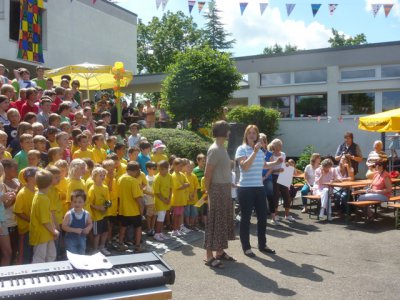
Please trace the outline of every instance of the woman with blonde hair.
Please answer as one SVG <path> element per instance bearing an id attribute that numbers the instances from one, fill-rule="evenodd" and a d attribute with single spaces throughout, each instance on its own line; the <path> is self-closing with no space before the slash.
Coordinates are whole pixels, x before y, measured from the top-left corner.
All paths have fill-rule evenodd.
<path id="1" fill-rule="evenodd" d="M 319 166 L 321 161 L 321 157 L 319 153 L 313 153 L 310 158 L 310 164 L 307 165 L 304 170 L 304 179 L 305 183 L 301 190 L 303 208 L 301 212 L 306 214 L 307 210 L 307 199 L 304 197 L 307 195 L 312 191 L 312 188 L 315 182 L 315 172 L 316 170 Z"/>

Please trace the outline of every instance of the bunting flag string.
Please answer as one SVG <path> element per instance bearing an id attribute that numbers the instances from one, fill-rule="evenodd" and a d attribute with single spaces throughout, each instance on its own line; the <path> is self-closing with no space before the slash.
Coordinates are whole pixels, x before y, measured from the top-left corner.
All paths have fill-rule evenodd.
<path id="1" fill-rule="evenodd" d="M 374 4 L 370 5 L 372 6 L 372 11 L 374 18 L 375 18 L 379 11 L 382 5 L 383 4 Z"/>
<path id="2" fill-rule="evenodd" d="M 260 7 L 260 9 L 261 17 L 263 15 L 265 11 L 268 6 L 268 3 L 261 3 L 263 2 L 259 3 Z"/>
<path id="3" fill-rule="evenodd" d="M 288 4 L 290 3 L 286 4 L 287 16 L 289 17 L 296 5 L 297 4 L 292 3 Z"/>
<path id="4" fill-rule="evenodd" d="M 195 5 L 196 1 L 192 0 L 188 0 L 189 13 L 191 14 L 192 11 Z"/>
<path id="5" fill-rule="evenodd" d="M 313 17 L 315 17 L 319 10 L 321 6 L 321 4 L 311 4 L 312 11 L 313 15 Z"/>
<path id="6" fill-rule="evenodd" d="M 334 15 L 333 14 L 336 9 L 338 5 L 339 4 L 329 4 L 329 11 L 330 15 Z"/>
<path id="7" fill-rule="evenodd" d="M 43 0 L 32 0 L 28 1 L 24 0 L 20 0 L 20 26 L 19 30 L 18 53 L 17 57 L 20 59 L 26 60 L 31 62 L 44 63 L 42 44 L 42 9 L 44 9 Z"/>
<path id="8" fill-rule="evenodd" d="M 384 4 L 383 7 L 384 7 L 385 17 L 387 18 L 390 12 L 393 7 L 393 4 Z"/>
<path id="9" fill-rule="evenodd" d="M 157 11 L 161 5 L 162 0 L 156 0 L 156 3 Z"/>
<path id="10" fill-rule="evenodd" d="M 167 6 L 168 0 L 162 0 L 162 10 L 164 11 L 166 7 Z"/>
<path id="11" fill-rule="evenodd" d="M 248 4 L 248 2 L 241 2 L 239 3 L 240 7 L 241 14 L 243 17 L 243 14 Z"/>
<path id="12" fill-rule="evenodd" d="M 200 14 L 202 10 L 206 3 L 205 1 L 198 1 L 198 10 Z"/>

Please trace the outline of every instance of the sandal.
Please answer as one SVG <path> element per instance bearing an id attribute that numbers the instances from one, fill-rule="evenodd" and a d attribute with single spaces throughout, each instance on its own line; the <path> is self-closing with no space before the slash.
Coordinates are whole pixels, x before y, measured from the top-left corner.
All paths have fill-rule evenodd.
<path id="1" fill-rule="evenodd" d="M 224 267 L 220 260 L 217 259 L 213 257 L 209 260 L 203 260 L 205 261 L 205 265 L 210 267 L 213 268 L 219 269 L 223 269 Z"/>
<path id="2" fill-rule="evenodd" d="M 231 261 L 236 262 L 236 259 L 230 256 L 225 252 L 224 251 L 221 255 L 217 255 L 216 258 L 218 260 Z"/>

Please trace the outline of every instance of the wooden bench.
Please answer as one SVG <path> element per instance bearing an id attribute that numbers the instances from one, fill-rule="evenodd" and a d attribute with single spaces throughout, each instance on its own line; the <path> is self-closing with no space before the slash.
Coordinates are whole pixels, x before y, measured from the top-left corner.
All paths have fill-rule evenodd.
<path id="1" fill-rule="evenodd" d="M 312 210 L 312 205 L 316 205 L 317 207 L 317 211 L 316 213 L 318 221 L 319 219 L 319 210 L 321 203 L 321 196 L 319 195 L 306 195 L 305 198 L 309 200 L 309 207 L 308 211 L 309 215 L 309 218 L 311 218 Z"/>
<path id="2" fill-rule="evenodd" d="M 389 198 L 388 202 L 400 202 L 400 195 L 398 196 L 393 196 Z"/>
<path id="3" fill-rule="evenodd" d="M 369 200 L 367 201 L 351 201 L 347 203 L 347 214 L 346 221 L 348 221 L 350 216 L 350 206 L 352 206 L 358 208 L 365 208 L 370 206 L 373 205 L 375 209 L 375 215 L 377 212 L 377 206 L 381 204 L 383 202 L 381 201 L 373 200 Z M 367 215 L 368 214 L 365 214 L 365 218 L 366 222 L 368 218 Z"/>
<path id="4" fill-rule="evenodd" d="M 395 229 L 399 229 L 400 227 L 400 216 L 399 211 L 400 207 L 400 203 L 396 203 L 392 204 L 387 204 L 389 205 L 387 206 L 395 209 Z"/>

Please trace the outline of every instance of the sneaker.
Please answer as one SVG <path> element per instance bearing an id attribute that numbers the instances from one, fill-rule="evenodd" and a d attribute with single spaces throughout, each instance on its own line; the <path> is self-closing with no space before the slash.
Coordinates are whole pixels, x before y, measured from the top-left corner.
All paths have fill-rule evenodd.
<path id="1" fill-rule="evenodd" d="M 331 215 L 328 215 L 327 219 L 328 221 L 332 221 L 333 219 Z"/>
<path id="2" fill-rule="evenodd" d="M 292 222 L 296 221 L 295 220 L 295 218 L 294 218 L 290 215 L 288 216 L 287 217 L 286 215 L 285 220 Z"/>
<path id="3" fill-rule="evenodd" d="M 170 237 L 162 233 L 160 233 L 161 237 L 165 240 L 169 240 L 170 238 Z"/>
<path id="4" fill-rule="evenodd" d="M 106 249 L 107 248 L 102 248 L 101 250 L 100 248 L 100 252 L 104 255 L 107 256 L 111 255 L 111 252 Z"/>
<path id="5" fill-rule="evenodd" d="M 163 236 L 159 233 L 156 233 L 153 238 L 155 238 L 153 239 L 159 242 L 165 241 L 164 240 Z"/>
<path id="6" fill-rule="evenodd" d="M 182 236 L 181 235 L 181 233 L 177 230 L 173 230 L 171 234 L 171 236 L 176 237 Z"/>
<path id="7" fill-rule="evenodd" d="M 304 207 L 301 212 L 302 213 L 307 213 L 308 211 L 306 207 Z"/>
<path id="8" fill-rule="evenodd" d="M 122 252 L 128 250 L 128 246 L 127 246 L 124 244 L 120 244 L 118 245 L 116 250 Z"/>
<path id="9" fill-rule="evenodd" d="M 278 225 L 276 226 L 280 225 L 280 221 L 279 223 L 278 219 L 273 219 L 269 222 L 273 225 Z"/>
<path id="10" fill-rule="evenodd" d="M 183 225 L 182 225 L 180 229 L 181 232 L 184 233 L 188 233 L 192 231 L 193 230 L 191 230 Z"/>

